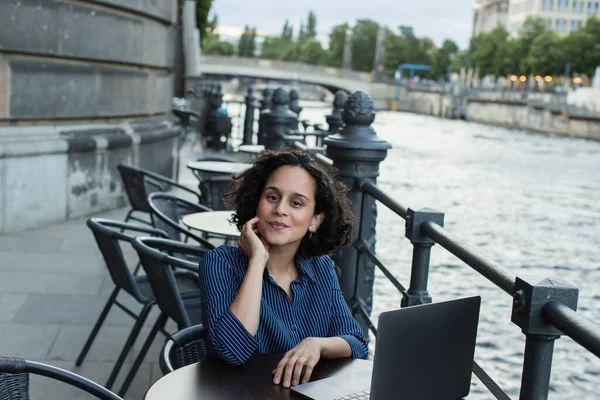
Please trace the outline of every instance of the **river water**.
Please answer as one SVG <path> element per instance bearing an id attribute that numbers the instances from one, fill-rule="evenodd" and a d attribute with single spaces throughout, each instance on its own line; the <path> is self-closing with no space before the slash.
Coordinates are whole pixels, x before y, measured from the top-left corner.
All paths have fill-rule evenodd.
<path id="1" fill-rule="evenodd" d="M 467 122 L 441 119 L 406 113 L 378 112 L 374 126 L 378 134 L 393 146 L 381 166 L 378 185 L 403 205 L 416 209 L 428 207 L 445 212 L 445 228 L 530 283 L 536 283 L 547 277 L 561 279 L 580 288 L 578 313 L 600 324 L 600 170 L 600 142 L 505 129 Z M 480 294 L 482 303 L 475 358 L 511 398 L 518 398 L 522 368 L 524 336 L 510 320 L 512 298 L 437 244 L 432 250 L 429 291 L 435 301 Z M 600 399 L 600 360 L 567 337 L 561 337 L 555 344 L 549 399 Z M 409 283 L 412 247 L 404 235 L 404 221 L 379 203 L 376 253 L 406 288 Z M 399 308 L 401 296 L 377 269 L 372 319 L 375 323 L 381 311 Z M 494 398 L 475 376 L 470 398 L 483 399 Z M 329 109 L 304 109 L 301 117 L 320 122 Z"/>

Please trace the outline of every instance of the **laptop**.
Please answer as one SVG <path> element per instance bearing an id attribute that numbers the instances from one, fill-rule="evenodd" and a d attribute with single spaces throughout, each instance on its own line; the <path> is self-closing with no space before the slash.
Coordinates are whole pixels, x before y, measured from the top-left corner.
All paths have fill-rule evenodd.
<path id="1" fill-rule="evenodd" d="M 316 400 L 357 399 L 385 400 L 389 399 L 452 400 L 464 398 L 469 395 L 481 299 L 479 295 L 446 301 L 409 307 L 382 313 L 379 315 L 373 370 L 358 371 L 291 387 L 291 391 L 305 398 Z"/>

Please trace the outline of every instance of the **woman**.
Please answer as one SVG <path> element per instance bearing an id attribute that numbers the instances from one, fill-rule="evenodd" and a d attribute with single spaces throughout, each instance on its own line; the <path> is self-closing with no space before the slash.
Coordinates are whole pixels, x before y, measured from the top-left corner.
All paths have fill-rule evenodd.
<path id="1" fill-rule="evenodd" d="M 243 364 L 255 353 L 286 353 L 274 372 L 273 382 L 287 387 L 308 381 L 315 366 L 320 358 L 367 357 L 368 349 L 361 329 L 350 313 L 339 286 L 333 262 L 326 254 L 348 243 L 351 237 L 353 218 L 346 194 L 347 190 L 343 183 L 335 179 L 332 168 L 322 165 L 307 153 L 292 150 L 281 152 L 266 152 L 258 158 L 254 165 L 234 180 L 233 189 L 224 196 L 225 202 L 235 211 L 232 220 L 242 232 L 237 247 L 221 246 L 206 253 L 200 268 L 203 296 L 202 305 L 205 324 L 208 328 L 210 345 L 218 355 L 230 364 Z"/>

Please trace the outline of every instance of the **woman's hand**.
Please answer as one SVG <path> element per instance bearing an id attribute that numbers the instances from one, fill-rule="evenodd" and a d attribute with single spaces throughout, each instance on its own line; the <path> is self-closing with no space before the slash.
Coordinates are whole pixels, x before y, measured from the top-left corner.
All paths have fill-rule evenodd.
<path id="1" fill-rule="evenodd" d="M 268 244 L 262 239 L 257 236 L 258 231 L 256 227 L 259 220 L 259 217 L 254 217 L 245 224 L 243 225 L 238 245 L 240 249 L 244 252 L 249 259 L 254 259 L 266 264 L 269 257 Z"/>
<path id="2" fill-rule="evenodd" d="M 287 352 L 279 363 L 277 367 L 273 372 L 274 376 L 273 383 L 278 384 L 282 381 L 284 387 L 294 386 L 300 383 L 301 374 L 305 366 L 305 370 L 302 379 L 302 383 L 308 382 L 315 366 L 319 361 L 321 357 L 322 344 L 319 338 L 310 337 L 303 340 L 296 346 Z"/>

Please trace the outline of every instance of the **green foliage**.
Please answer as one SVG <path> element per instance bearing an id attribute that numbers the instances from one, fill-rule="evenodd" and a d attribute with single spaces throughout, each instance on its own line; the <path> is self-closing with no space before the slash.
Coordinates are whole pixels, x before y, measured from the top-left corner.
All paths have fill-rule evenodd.
<path id="1" fill-rule="evenodd" d="M 244 31 L 239 40 L 238 44 L 237 55 L 240 57 L 254 57 L 256 48 L 256 28 L 251 28 L 246 24 Z"/>
<path id="2" fill-rule="evenodd" d="M 200 33 L 201 44 L 203 43 L 205 35 L 207 32 L 207 28 L 214 29 L 214 26 L 211 26 L 208 20 L 210 8 L 211 8 L 213 0 L 196 0 L 196 23 Z"/>
<path id="3" fill-rule="evenodd" d="M 435 78 L 446 77 L 450 70 L 450 66 L 453 58 L 458 51 L 458 46 L 452 40 L 446 39 L 443 43 L 441 48 L 434 52 L 432 58 L 433 58 L 432 67 L 432 76 Z"/>
<path id="4" fill-rule="evenodd" d="M 377 33 L 379 29 L 379 25 L 375 21 L 369 20 L 358 20 L 352 31 L 352 56 L 352 65 L 354 70 L 369 72 L 372 70 L 376 44 Z"/>
<path id="5" fill-rule="evenodd" d="M 498 26 L 491 31 L 472 38 L 468 49 L 460 50 L 452 40 L 445 39 L 439 48 L 427 37 L 417 37 L 412 27 L 403 25 L 394 30 L 386 29 L 384 70 L 388 76 L 393 76 L 399 64 L 408 63 L 430 65 L 433 71 L 417 75 L 437 79 L 446 79 L 449 72 L 458 72 L 463 68 L 478 68 L 480 77 L 490 74 L 495 76 L 522 75 L 562 75 L 566 63 L 570 64 L 572 73 L 584 73 L 591 76 L 600 62 L 600 19 L 593 17 L 589 18 L 581 31 L 568 33 L 564 38 L 547 29 L 543 19 L 530 17 L 524 22 L 516 38 L 511 38 L 504 27 Z M 297 37 L 294 37 L 294 27 L 286 20 L 279 35 L 264 37 L 260 58 L 324 65 L 338 68 L 342 66 L 346 36 L 351 26 L 345 23 L 334 26 L 330 32 L 328 49 L 324 50 L 317 38 L 317 15 L 310 11 L 305 21 L 301 22 Z M 352 68 L 359 71 L 370 72 L 373 66 L 379 24 L 372 20 L 363 19 L 356 21 L 352 29 Z M 219 22 L 216 17 L 205 23 L 202 48 L 205 54 L 232 55 L 247 57 L 256 57 L 256 29 L 246 26 L 236 50 L 231 44 L 222 42 L 213 31 Z M 199 0 L 198 5 L 204 9 L 211 4 L 212 0 Z"/>
<path id="6" fill-rule="evenodd" d="M 317 33 L 317 18 L 313 11 L 310 11 L 308 15 L 307 22 L 306 31 L 306 35 L 307 39 L 314 38 L 316 37 Z"/>
<path id="7" fill-rule="evenodd" d="M 316 38 L 312 37 L 305 41 L 301 46 L 298 61 L 303 63 L 317 65 L 321 63 L 324 58 L 325 54 L 320 43 Z"/>
<path id="8" fill-rule="evenodd" d="M 344 48 L 346 37 L 346 33 L 349 28 L 349 24 L 345 23 L 333 27 L 331 32 L 329 35 L 329 47 L 325 58 L 324 63 L 329 66 L 338 68 L 341 67 L 343 60 Z"/>

